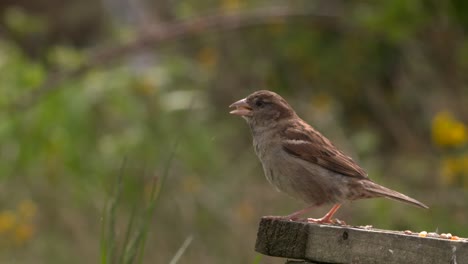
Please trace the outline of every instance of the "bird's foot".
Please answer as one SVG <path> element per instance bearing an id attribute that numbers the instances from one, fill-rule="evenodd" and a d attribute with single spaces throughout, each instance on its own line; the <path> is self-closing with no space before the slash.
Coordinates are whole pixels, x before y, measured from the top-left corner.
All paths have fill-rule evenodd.
<path id="1" fill-rule="evenodd" d="M 336 218 L 332 220 L 332 224 L 341 225 L 341 226 L 345 226 L 347 225 L 345 221 L 344 221 Z"/>
<path id="2" fill-rule="evenodd" d="M 332 218 L 333 216 L 340 207 L 342 205 L 336 203 L 324 217 L 318 219 L 310 218 L 302 218 L 298 217 L 300 216 L 311 209 L 315 207 L 315 205 L 311 206 L 286 216 L 267 216 L 264 218 L 270 219 L 274 219 L 290 221 L 297 221 L 302 222 L 317 223 L 322 224 L 329 223 L 333 223 Z"/>
<path id="3" fill-rule="evenodd" d="M 332 220 L 328 218 L 324 217 L 322 218 L 317 218 L 319 219 L 311 218 L 307 218 L 307 222 L 309 223 L 326 224 L 332 223 Z"/>
<path id="4" fill-rule="evenodd" d="M 333 216 L 339 208 L 340 208 L 341 204 L 335 204 L 330 210 L 324 217 L 318 219 L 310 218 L 307 219 L 307 222 L 311 223 L 326 224 L 331 224 L 333 223 L 332 218 Z"/>
<path id="5" fill-rule="evenodd" d="M 312 218 L 308 218 L 305 220 L 309 223 L 324 224 L 331 224 L 342 225 L 342 226 L 347 224 L 343 221 L 343 220 L 327 218 L 328 217 L 323 217 L 318 219 Z"/>

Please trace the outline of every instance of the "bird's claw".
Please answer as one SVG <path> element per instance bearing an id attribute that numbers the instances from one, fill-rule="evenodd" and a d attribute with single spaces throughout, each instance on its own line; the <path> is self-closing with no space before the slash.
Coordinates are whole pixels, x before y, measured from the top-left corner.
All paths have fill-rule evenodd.
<path id="1" fill-rule="evenodd" d="M 308 218 L 306 219 L 308 223 L 310 223 L 325 224 L 332 223 L 332 220 L 331 219 L 323 218 L 317 218 L 319 219 L 312 218 Z"/>
<path id="2" fill-rule="evenodd" d="M 327 218 L 323 217 L 325 218 L 314 219 L 316 218 L 308 218 L 305 220 L 309 223 L 324 224 L 331 224 L 342 225 L 346 225 L 346 223 L 342 220 L 336 219 L 338 218 L 332 219 Z"/>

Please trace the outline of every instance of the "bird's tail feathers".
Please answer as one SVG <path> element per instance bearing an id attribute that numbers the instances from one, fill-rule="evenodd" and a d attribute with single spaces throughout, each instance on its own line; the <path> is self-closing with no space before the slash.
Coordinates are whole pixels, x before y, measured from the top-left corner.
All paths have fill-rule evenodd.
<path id="1" fill-rule="evenodd" d="M 382 186 L 375 183 L 371 181 L 366 181 L 364 184 L 365 189 L 370 192 L 376 195 L 377 196 L 379 196 L 410 204 L 419 207 L 427 209 L 429 208 L 428 206 L 410 197 L 398 192 Z"/>

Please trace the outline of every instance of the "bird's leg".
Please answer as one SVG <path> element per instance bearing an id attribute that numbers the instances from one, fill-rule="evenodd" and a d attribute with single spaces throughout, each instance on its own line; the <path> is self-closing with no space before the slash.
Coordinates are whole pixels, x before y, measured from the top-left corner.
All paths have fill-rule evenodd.
<path id="1" fill-rule="evenodd" d="M 307 221 L 313 223 L 330 223 L 332 222 L 331 219 L 338 209 L 340 208 L 341 204 L 335 204 L 325 216 L 321 218 L 317 219 L 312 218 L 308 218 Z"/>

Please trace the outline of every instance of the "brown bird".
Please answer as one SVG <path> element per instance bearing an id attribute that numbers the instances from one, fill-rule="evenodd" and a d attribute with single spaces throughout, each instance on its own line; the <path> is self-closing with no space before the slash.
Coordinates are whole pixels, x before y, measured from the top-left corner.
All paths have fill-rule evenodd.
<path id="1" fill-rule="evenodd" d="M 330 223 L 333 216 L 344 201 L 368 198 L 383 197 L 407 203 L 424 208 L 429 208 L 422 203 L 405 195 L 377 184 L 368 178 L 366 171 L 336 147 L 324 136 L 300 118 L 286 101 L 276 93 L 262 89 L 230 105 L 236 108 L 229 113 L 244 117 L 250 127 L 253 137 L 253 143 L 255 151 L 262 164 L 265 175 L 268 181 L 280 191 L 309 204 L 309 207 L 280 218 L 292 220 L 297 220 L 299 216 L 313 208 L 324 205 L 333 204 L 331 210 L 323 217 L 318 219 L 308 218 L 308 222 L 323 223 Z"/>

